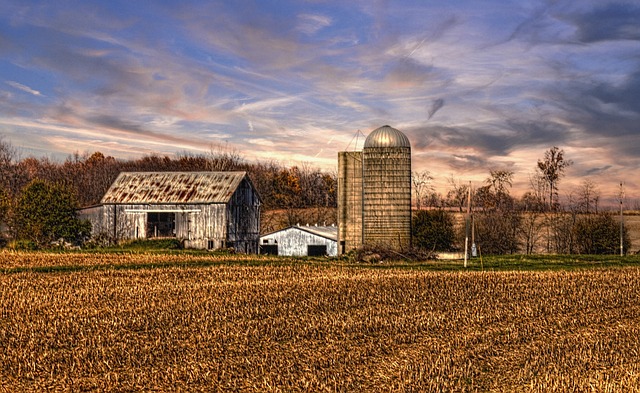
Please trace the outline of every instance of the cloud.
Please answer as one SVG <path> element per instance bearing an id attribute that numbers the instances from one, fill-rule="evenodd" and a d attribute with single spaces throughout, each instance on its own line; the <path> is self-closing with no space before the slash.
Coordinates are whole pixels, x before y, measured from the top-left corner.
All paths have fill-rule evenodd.
<path id="1" fill-rule="evenodd" d="M 43 94 L 39 91 L 33 89 L 27 86 L 14 81 L 6 81 L 7 84 L 15 88 L 24 92 L 26 92 L 35 96 L 43 96 Z"/>
<path id="2" fill-rule="evenodd" d="M 575 35 L 580 42 L 587 43 L 593 43 L 605 41 L 624 40 L 640 41 L 640 5 L 629 3 L 614 2 L 590 10 L 585 12 L 569 15 L 565 18 L 574 24 L 577 30 Z"/>
<path id="3" fill-rule="evenodd" d="M 432 103 L 431 107 L 428 112 L 428 119 L 431 119 L 436 112 L 443 107 L 445 102 L 443 98 L 439 98 L 435 100 Z"/>
<path id="4" fill-rule="evenodd" d="M 332 18 L 323 15 L 311 14 L 299 14 L 298 17 L 298 22 L 297 29 L 303 33 L 310 36 L 315 34 L 322 29 L 331 26 L 332 22 Z"/>

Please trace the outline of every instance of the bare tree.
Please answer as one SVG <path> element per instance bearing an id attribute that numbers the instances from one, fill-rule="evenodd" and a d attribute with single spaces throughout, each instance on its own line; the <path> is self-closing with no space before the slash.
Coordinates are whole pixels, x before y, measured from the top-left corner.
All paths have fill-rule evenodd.
<path id="1" fill-rule="evenodd" d="M 558 190 L 558 185 L 560 178 L 564 175 L 564 171 L 573 163 L 569 160 L 566 160 L 564 156 L 564 151 L 555 146 L 545 152 L 543 160 L 538 160 L 537 167 L 542 177 L 548 185 L 549 197 L 549 206 L 550 210 L 555 210 L 558 204 L 557 200 Z M 556 197 L 554 202 L 554 196 Z"/>
<path id="2" fill-rule="evenodd" d="M 465 205 L 466 205 L 467 201 L 469 186 L 457 180 L 451 175 L 449 179 L 447 179 L 451 187 L 451 189 L 447 193 L 447 200 L 449 205 L 452 206 L 458 207 L 459 211 L 462 212 Z"/>
<path id="3" fill-rule="evenodd" d="M 598 204 L 600 196 L 600 193 L 595 183 L 589 179 L 585 179 L 577 191 L 577 203 L 579 211 L 587 214 L 592 212 L 592 208 L 598 214 Z"/>
<path id="4" fill-rule="evenodd" d="M 412 183 L 413 189 L 415 196 L 415 205 L 417 210 L 421 210 L 424 202 L 428 195 L 432 194 L 435 189 L 432 183 L 434 179 L 428 170 L 424 170 L 420 172 L 416 171 L 412 171 Z"/>
<path id="5" fill-rule="evenodd" d="M 229 148 L 228 145 L 212 144 L 207 156 L 208 160 L 207 170 L 212 171 L 228 171 L 237 170 L 241 165 L 244 160 L 242 156 L 238 150 Z"/>
<path id="6" fill-rule="evenodd" d="M 509 189 L 512 187 L 513 179 L 513 172 L 508 170 L 490 170 L 490 176 L 486 180 L 488 194 L 492 197 L 493 201 L 492 206 L 498 209 L 502 209 L 513 206 L 512 200 Z"/>

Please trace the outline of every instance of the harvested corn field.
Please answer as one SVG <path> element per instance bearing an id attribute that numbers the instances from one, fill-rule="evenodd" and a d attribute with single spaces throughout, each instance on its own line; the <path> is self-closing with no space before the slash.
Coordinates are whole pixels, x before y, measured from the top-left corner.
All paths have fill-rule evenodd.
<path id="1" fill-rule="evenodd" d="M 73 391 L 368 391 L 535 391 L 640 391 L 640 341 L 640 270 L 635 267 L 547 272 L 440 272 L 399 269 L 379 269 L 316 264 L 275 266 L 247 266 L 240 263 L 202 266 L 167 266 L 159 255 L 82 255 L 82 266 L 101 265 L 107 268 L 58 271 L 19 271 L 15 267 L 43 267 L 58 259 L 81 257 L 40 254 L 0 254 L 0 322 L 0 391 L 68 390 Z"/>

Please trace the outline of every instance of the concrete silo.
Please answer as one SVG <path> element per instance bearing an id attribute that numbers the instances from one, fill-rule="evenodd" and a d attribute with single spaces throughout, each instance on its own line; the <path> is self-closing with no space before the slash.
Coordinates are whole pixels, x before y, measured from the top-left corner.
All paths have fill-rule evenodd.
<path id="1" fill-rule="evenodd" d="M 343 254 L 362 246 L 363 234 L 363 169 L 362 152 L 358 151 L 345 151 L 338 153 L 338 184 L 337 195 L 338 217 L 338 253 Z"/>
<path id="2" fill-rule="evenodd" d="M 338 231 L 339 253 L 343 254 L 364 245 L 388 247 L 399 250 L 411 246 L 411 150 L 408 138 L 401 132 L 389 126 L 383 126 L 373 131 L 366 139 L 363 151 L 338 152 Z"/>
<path id="3" fill-rule="evenodd" d="M 363 245 L 392 247 L 399 250 L 409 247 L 411 243 L 411 149 L 409 140 L 403 133 L 396 129 L 386 125 L 375 130 L 366 138 L 363 151 Z"/>

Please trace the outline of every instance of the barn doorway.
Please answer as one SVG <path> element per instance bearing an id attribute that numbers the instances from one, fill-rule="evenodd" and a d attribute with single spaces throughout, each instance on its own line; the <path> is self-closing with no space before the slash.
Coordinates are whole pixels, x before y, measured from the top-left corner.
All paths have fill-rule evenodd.
<path id="1" fill-rule="evenodd" d="M 278 245 L 276 244 L 263 244 L 261 245 L 260 246 L 260 254 L 265 255 L 278 255 Z"/>
<path id="2" fill-rule="evenodd" d="M 325 245 L 308 245 L 307 248 L 307 256 L 323 256 L 327 255 L 327 246 Z"/>
<path id="3" fill-rule="evenodd" d="M 147 238 L 170 237 L 175 237 L 175 213 L 169 212 L 147 212 L 147 230 L 146 232 Z"/>

